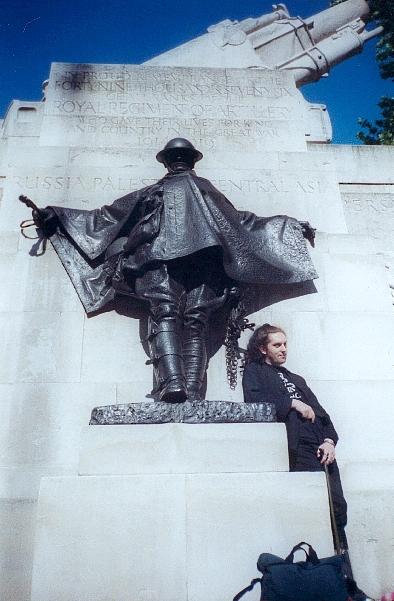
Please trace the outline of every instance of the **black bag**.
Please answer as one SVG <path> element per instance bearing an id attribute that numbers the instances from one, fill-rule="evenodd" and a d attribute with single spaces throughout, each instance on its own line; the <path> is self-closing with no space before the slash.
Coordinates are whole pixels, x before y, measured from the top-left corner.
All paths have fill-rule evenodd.
<path id="1" fill-rule="evenodd" d="M 347 601 L 348 595 L 345 579 L 342 572 L 343 562 L 343 557 L 340 555 L 319 559 L 312 546 L 303 541 L 294 547 L 286 559 L 267 553 L 260 554 L 257 566 L 263 577 L 252 580 L 251 584 L 236 595 L 232 601 L 237 601 L 247 592 L 252 590 L 256 583 L 261 583 L 261 594 L 260 601 Z M 306 560 L 293 563 L 294 553 L 300 549 L 306 553 Z M 309 547 L 307 552 L 303 545 Z"/>

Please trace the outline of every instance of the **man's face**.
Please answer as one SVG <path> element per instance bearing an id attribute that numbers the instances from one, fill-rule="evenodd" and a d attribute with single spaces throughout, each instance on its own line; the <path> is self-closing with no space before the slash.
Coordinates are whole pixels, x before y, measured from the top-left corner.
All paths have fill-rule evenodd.
<path id="1" fill-rule="evenodd" d="M 285 363 L 287 356 L 287 339 L 285 334 L 281 332 L 277 332 L 268 334 L 268 343 L 264 346 L 260 346 L 260 351 L 264 357 L 265 362 L 271 365 L 281 365 Z"/>

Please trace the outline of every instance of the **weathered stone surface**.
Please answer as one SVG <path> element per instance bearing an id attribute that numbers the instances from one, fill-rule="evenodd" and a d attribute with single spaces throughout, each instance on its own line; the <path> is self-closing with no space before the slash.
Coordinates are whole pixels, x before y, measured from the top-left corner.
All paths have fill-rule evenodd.
<path id="1" fill-rule="evenodd" d="M 2 344 L 0 348 L 0 383 L 43 382 L 78 382 L 80 378 L 83 324 L 84 315 L 74 312 L 67 312 L 63 313 L 47 311 L 22 313 L 17 311 L 0 313 L 0 328 L 2 332 Z"/>
<path id="2" fill-rule="evenodd" d="M 121 405 L 111 405 L 103 407 L 97 407 L 92 410 L 90 425 L 142 424 L 183 423 L 201 424 L 206 423 L 241 423 L 272 422 L 276 420 L 275 406 L 270 403 L 240 403 L 224 401 L 187 401 L 179 404 L 161 402 L 147 403 L 136 403 Z"/>
<path id="3" fill-rule="evenodd" d="M 31 215 L 16 197 L 25 192 L 41 206 L 52 204 L 91 209 L 152 183 L 165 173 L 153 157 L 167 136 L 188 135 L 205 153 L 197 173 L 208 178 L 241 209 L 249 209 L 261 215 L 283 213 L 309 220 L 319 230 L 313 255 L 320 277 L 316 284 L 318 293 L 283 301 L 250 316 L 252 321 L 283 325 L 289 333 L 289 368 L 304 375 L 331 415 L 341 437 L 337 450 L 349 505 L 349 537 L 359 584 L 377 596 L 394 588 L 392 581 L 391 475 L 388 464 L 392 459 L 392 361 L 390 357 L 392 313 L 382 275 L 383 258 L 375 252 L 391 253 L 393 150 L 384 147 L 305 145 L 305 134 L 310 132 L 309 108 L 291 82 L 276 74 L 254 70 L 235 72 L 242 90 L 198 92 L 186 90 L 186 109 L 179 86 L 190 85 L 192 70 L 168 70 L 165 79 L 155 78 L 154 85 L 173 80 L 164 99 L 161 91 L 118 90 L 115 100 L 109 88 L 123 86 L 133 66 L 121 68 L 124 79 L 112 79 L 97 67 L 77 67 L 88 72 L 86 84 L 97 79 L 97 88 L 53 93 L 52 100 L 61 104 L 29 103 L 38 116 L 47 111 L 44 124 L 15 102 L 7 117 L 0 142 L 0 224 L 1 332 L 0 371 L 3 418 L 0 429 L 0 492 L 3 526 L 0 598 L 27 601 L 32 559 L 33 509 L 41 476 L 76 475 L 80 435 L 93 406 L 142 400 L 152 387 L 151 369 L 139 341 L 144 333 L 137 319 L 113 313 L 85 320 L 73 290 L 49 247 L 44 257 L 30 257 L 33 243 L 19 236 L 18 223 Z M 245 478 L 236 474 L 230 487 L 215 478 L 193 490 L 195 501 L 190 561 L 189 590 L 201 593 L 201 549 L 216 563 L 223 547 L 234 545 L 227 533 L 242 532 L 234 551 L 234 563 L 220 564 L 226 583 L 233 564 L 239 579 L 227 591 L 226 601 L 256 574 L 255 561 L 262 549 L 286 554 L 290 547 L 284 532 L 292 532 L 296 541 L 310 535 L 312 541 L 330 541 L 328 530 L 313 529 L 307 515 L 300 531 L 294 532 L 294 505 L 275 507 L 274 488 L 262 480 L 244 487 Z M 54 554 L 69 563 L 53 575 L 54 589 L 45 581 L 39 601 L 63 599 L 52 592 L 63 579 L 76 580 L 72 593 L 64 592 L 64 601 L 100 601 L 101 586 L 110 566 L 120 561 L 121 584 L 104 585 L 105 600 L 129 598 L 130 567 L 134 556 L 129 554 L 130 529 L 123 535 L 122 527 L 128 522 L 131 498 L 121 502 L 120 517 L 116 515 L 118 477 L 109 477 L 101 487 L 86 492 L 85 507 L 96 511 L 84 522 L 78 509 L 78 495 L 64 483 L 61 500 L 43 506 L 39 526 L 39 544 L 63 518 L 63 502 L 76 503 L 64 513 L 73 532 L 60 533 Z M 188 461 L 193 470 L 210 470 L 208 428 L 259 428 L 255 441 L 240 437 L 233 446 L 245 445 L 236 457 L 230 453 L 231 437 L 226 434 L 212 463 L 234 465 L 255 448 L 254 469 L 266 465 L 272 453 L 283 468 L 285 446 L 282 437 L 280 451 L 266 436 L 265 428 L 283 428 L 282 424 L 166 425 L 170 428 L 197 428 Z M 156 484 L 144 488 L 148 500 L 139 505 L 146 521 L 157 512 L 156 530 L 137 525 L 138 537 L 158 566 L 162 564 L 162 546 L 156 535 L 167 519 L 167 502 L 174 513 L 178 505 L 160 493 L 155 501 Z M 210 361 L 207 398 L 242 401 L 241 381 L 234 392 L 227 388 L 223 348 Z M 309 480 L 296 493 L 291 475 L 282 474 L 281 503 L 290 497 L 298 507 L 313 502 L 313 519 L 327 521 L 326 505 L 310 495 Z M 110 428 L 94 426 L 88 465 L 93 472 L 95 456 L 103 459 L 102 469 L 116 464 L 117 447 L 111 447 Z M 118 528 L 107 555 L 98 560 L 100 571 L 92 576 L 79 577 L 81 564 L 95 565 L 96 545 L 110 532 L 113 520 Z M 134 443 L 126 434 L 142 427 L 137 425 L 115 429 L 123 444 L 117 473 L 138 459 L 128 460 Z M 347 467 L 353 459 L 377 462 L 365 472 Z M 142 583 L 139 601 L 154 601 L 155 590 Z M 238 46 L 216 47 L 216 56 L 235 56 Z M 37 576 L 48 577 L 48 563 L 41 553 Z M 207 80 L 213 71 L 196 69 L 196 85 Z M 229 33 L 221 27 L 206 36 L 212 42 Z M 170 456 L 161 458 L 168 470 L 177 469 Z M 158 452 L 149 445 L 143 456 L 148 459 Z M 144 426 L 153 436 L 163 426 Z M 217 536 L 222 539 L 211 549 L 209 536 Z M 269 83 L 265 93 L 257 96 L 257 87 Z M 365 557 L 372 557 L 371 571 L 365 570 Z M 116 102 L 107 114 L 102 102 Z M 247 558 L 240 574 L 240 552 Z M 219 512 L 224 505 L 228 509 L 225 520 Z M 182 584 L 179 595 L 182 601 L 187 597 Z M 77 547 L 75 562 L 68 552 Z M 252 82 L 252 95 L 243 91 Z M 79 100 L 80 106 L 60 103 Z M 164 578 L 169 594 L 176 594 Z M 149 73 L 163 73 L 161 66 Z M 246 347 L 248 332 L 240 343 Z M 87 545 L 80 554 L 78 544 Z"/>
<path id="4" fill-rule="evenodd" d="M 260 215 L 289 214 L 301 220 L 309 220 L 318 230 L 334 233 L 345 233 L 347 228 L 333 161 L 324 160 L 324 155 L 301 152 L 270 152 L 265 148 L 256 153 L 251 146 L 240 155 L 229 147 L 222 150 L 206 150 L 203 161 L 197 166 L 197 174 L 207 178 L 241 210 L 250 210 Z M 139 150 L 134 148 L 119 150 L 113 148 L 92 150 L 73 148 L 68 152 L 53 152 L 50 147 L 40 148 L 36 158 L 33 148 L 18 149 L 25 161 L 14 161 L 8 170 L 7 182 L 2 210 L 1 230 L 16 230 L 21 220 L 30 218 L 30 211 L 16 199 L 21 194 L 28 194 L 39 206 L 54 205 L 90 209 L 107 204 L 133 190 L 140 189 L 155 182 L 164 175 L 165 171 L 154 159 L 156 149 Z M 30 236 L 35 234 L 33 227 L 27 232 Z"/>
<path id="5" fill-rule="evenodd" d="M 157 425 L 124 425 L 120 427 L 96 426 L 85 427 L 81 439 L 79 475 L 129 475 L 136 474 L 215 473 L 219 472 L 234 473 L 242 472 L 259 473 L 267 471 L 288 471 L 289 466 L 285 425 L 277 423 L 240 423 L 212 424 L 169 423 Z"/>
<path id="6" fill-rule="evenodd" d="M 0 394 L 3 418 L 0 423 L 0 461 L 2 466 L 7 466 L 11 469 L 37 470 L 37 478 L 41 468 L 43 476 L 50 467 L 61 471 L 69 469 L 78 470 L 80 438 L 82 429 L 88 424 L 92 408 L 96 403 L 115 402 L 115 385 L 108 384 L 54 383 L 35 383 L 19 383 L 0 385 Z M 0 496 L 10 494 L 20 486 L 13 483 L 12 490 L 0 490 Z"/>
<path id="7" fill-rule="evenodd" d="M 375 241 L 377 249 L 381 251 L 394 251 L 394 185 L 360 185 L 351 185 L 341 186 L 341 191 L 344 204 L 346 220 L 350 233 L 360 235 L 368 236 Z"/>
<path id="8" fill-rule="evenodd" d="M 247 18 L 240 22 L 227 19 L 208 27 L 208 33 L 176 48 L 163 53 L 144 63 L 157 65 L 222 67 L 232 65 L 247 68 L 259 66 L 261 68 L 290 70 L 298 86 L 316 81 L 329 72 L 331 67 L 360 51 L 366 41 L 382 33 L 382 27 L 367 31 L 365 26 L 369 12 L 368 3 L 363 0 L 349 0 L 345 5 L 333 6 L 306 19 L 296 16 L 291 17 L 285 4 L 273 5 L 273 12 L 254 18 Z"/>
<path id="9" fill-rule="evenodd" d="M 349 514 L 347 530 L 351 558 L 354 571 L 359 586 L 373 598 L 380 599 L 383 594 L 394 590 L 393 555 L 392 543 L 394 536 L 394 461 L 381 463 L 366 462 L 364 463 L 349 463 L 342 472 L 342 479 L 345 492 L 349 505 Z"/>
<path id="10" fill-rule="evenodd" d="M 394 184 L 394 176 L 392 167 L 393 155 L 392 147 L 388 146 L 340 145 L 309 144 L 308 150 L 335 161 L 338 175 L 338 182 L 342 184 Z"/>
<path id="11" fill-rule="evenodd" d="M 294 149 L 305 150 L 302 103 L 291 74 L 260 70 L 226 69 L 201 69 L 116 65 L 82 65 L 55 63 L 52 67 L 47 93 L 42 133 L 40 139 L 41 145 L 100 146 L 130 147 L 157 152 L 171 137 L 186 136 L 204 150 L 217 151 L 225 148 L 241 154 L 246 140 L 250 150 L 261 151 L 282 149 L 284 141 Z"/>
<path id="12" fill-rule="evenodd" d="M 290 370 L 301 374 L 308 379 L 337 380 L 391 380 L 393 376 L 392 367 L 392 350 L 389 344 L 382 345 L 382 331 L 386 340 L 392 340 L 394 334 L 392 312 L 371 313 L 346 311 L 321 313 L 317 312 L 300 312 L 292 314 L 286 310 L 280 311 L 273 307 L 272 322 L 281 325 L 286 331 L 290 340 L 288 366 Z M 363 353 L 359 350 L 365 348 L 367 331 L 368 347 L 378 349 L 379 352 Z M 340 341 L 347 341 L 343 345 Z"/>
<path id="13" fill-rule="evenodd" d="M 36 504 L 29 499 L 19 499 L 17 503 L 12 499 L 0 499 L 0 521 L 1 535 L 0 556 L 0 598 L 9 601 L 28 601 L 30 597 L 35 524 L 36 510 Z"/>
<path id="14" fill-rule="evenodd" d="M 38 512 L 32 594 L 31 601 L 81 601 L 106 601 L 110 599 L 141 601 L 183 601 L 187 598 L 200 601 L 212 598 L 216 601 L 228 601 L 256 575 L 256 559 L 263 550 L 285 556 L 294 544 L 305 539 L 314 544 L 319 555 L 326 556 L 333 553 L 324 473 L 279 473 L 257 473 L 167 474 L 136 476 L 92 476 L 73 478 L 45 478 L 42 482 Z M 309 511 L 298 511 L 295 520 L 295 508 L 306 507 Z"/>
<path id="15" fill-rule="evenodd" d="M 329 413 L 335 425 L 339 435 L 339 442 L 337 448 L 337 455 L 341 465 L 356 462 L 380 462 L 383 466 L 392 460 L 392 448 L 388 442 L 394 429 L 394 415 L 392 410 L 394 395 L 394 380 L 388 381 L 366 380 L 351 381 L 335 380 L 325 381 L 312 379 L 308 382 L 315 393 Z M 367 486 L 369 482 L 365 481 L 363 485 Z"/>
<path id="16" fill-rule="evenodd" d="M 53 311 L 75 311 L 83 314 L 83 308 L 66 273 L 54 252 L 48 250 L 44 256 L 32 257 L 27 254 L 26 249 L 12 254 L 0 254 L 0 272 L 3 285 L 0 289 L 0 311 L 18 311 L 22 312 L 39 311 L 45 312 L 49 308 Z"/>
<path id="17" fill-rule="evenodd" d="M 145 365 L 148 358 L 140 341 L 147 335 L 140 331 L 142 325 L 139 319 L 130 317 L 113 312 L 109 312 L 84 320 L 84 334 L 82 364 L 82 382 L 133 382 L 132 396 L 128 398 L 128 403 L 141 399 L 151 391 L 153 383 L 152 369 L 151 365 Z"/>

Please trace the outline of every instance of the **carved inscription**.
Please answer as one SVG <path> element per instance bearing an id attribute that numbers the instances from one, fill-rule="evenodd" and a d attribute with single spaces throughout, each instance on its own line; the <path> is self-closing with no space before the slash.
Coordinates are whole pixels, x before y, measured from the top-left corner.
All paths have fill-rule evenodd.
<path id="1" fill-rule="evenodd" d="M 157 180 L 153 178 L 107 176 L 105 175 L 93 177 L 86 175 L 70 176 L 30 175 L 14 175 L 13 180 L 14 185 L 21 190 L 35 190 L 59 192 L 69 191 L 76 192 L 102 192 L 111 191 L 124 193 L 153 184 Z M 246 195 L 264 193 L 286 193 L 293 194 L 297 191 L 313 195 L 317 193 L 322 193 L 322 182 L 317 178 L 310 179 L 298 177 L 285 176 L 277 174 L 270 174 L 266 176 L 254 179 L 246 179 L 233 177 L 228 179 L 211 179 L 212 183 L 222 192 L 230 197 L 240 193 Z"/>
<path id="2" fill-rule="evenodd" d="M 351 233 L 369 236 L 380 241 L 382 248 L 389 250 L 394 250 L 394 241 L 393 237 L 394 225 L 394 190 L 393 193 L 358 193 L 360 194 L 347 193 L 343 194 L 345 213 L 347 224 Z"/>
<path id="3" fill-rule="evenodd" d="M 116 141 L 128 145 L 153 148 L 172 137 L 189 137 L 206 148 L 222 147 L 219 140 L 235 149 L 241 149 L 245 143 L 253 143 L 260 149 L 269 141 L 276 147 L 280 147 L 280 141 L 290 134 L 285 127 L 299 119 L 299 102 L 295 86 L 287 74 L 267 71 L 249 71 L 233 69 L 201 69 L 131 66 L 87 65 L 77 69 L 72 65 L 56 65 L 52 72 L 48 89 L 45 113 L 52 118 L 47 127 L 54 127 L 56 131 L 66 131 L 69 140 L 90 139 L 97 144 L 97 135 L 111 146 L 116 145 Z M 60 119 L 57 128 L 53 117 Z"/>
<path id="4" fill-rule="evenodd" d="M 93 70 L 76 69 L 55 70 L 51 75 L 51 79 L 54 83 L 55 90 L 68 91 L 79 91 L 91 93 L 123 95 L 128 94 L 158 96 L 167 101 L 171 100 L 177 102 L 194 97 L 228 98 L 230 96 L 241 98 L 248 97 L 269 98 L 269 99 L 295 96 L 295 87 L 286 86 L 282 75 L 264 72 L 263 76 L 252 71 L 250 76 L 240 75 L 238 70 L 198 69 L 197 75 L 195 70 L 185 68 L 127 67 L 119 69 L 115 66 L 111 69 L 104 65 L 96 65 Z"/>

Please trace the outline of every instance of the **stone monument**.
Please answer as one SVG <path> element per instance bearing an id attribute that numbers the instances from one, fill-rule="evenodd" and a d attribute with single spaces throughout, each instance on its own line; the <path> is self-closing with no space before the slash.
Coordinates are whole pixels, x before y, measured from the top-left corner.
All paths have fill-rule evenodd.
<path id="1" fill-rule="evenodd" d="M 375 597 L 394 588 L 392 572 L 393 505 L 392 400 L 392 305 L 390 269 L 393 253 L 394 196 L 391 147 L 331 146 L 331 124 L 326 106 L 306 103 L 299 88 L 327 73 L 330 67 L 359 50 L 370 35 L 363 24 L 368 8 L 364 0 L 350 0 L 306 20 L 291 17 L 285 5 L 277 5 L 272 14 L 239 22 L 223 21 L 199 38 L 141 65 L 53 64 L 43 102 L 13 101 L 0 127 L 0 268 L 3 284 L 0 296 L 3 339 L 0 372 L 3 404 L 1 489 L 2 527 L 0 596 L 8 601 L 131 601 L 199 601 L 208 597 L 227 601 L 256 574 L 255 562 L 261 550 L 285 555 L 298 540 L 308 539 L 322 556 L 332 553 L 327 497 L 322 474 L 288 473 L 284 426 L 276 423 L 172 423 L 149 425 L 88 426 L 92 407 L 150 402 L 144 396 L 151 386 L 151 368 L 139 340 L 145 336 L 136 319 L 109 311 L 87 319 L 71 284 L 50 245 L 42 257 L 42 240 L 29 241 L 20 235 L 18 223 L 26 218 L 26 208 L 16 200 L 23 193 L 39 204 L 92 210 L 134 190 L 149 186 L 163 176 L 163 168 L 151 158 L 172 137 L 187 137 L 205 155 L 198 174 L 210 181 L 241 210 L 268 216 L 286 214 L 317 227 L 316 247 L 310 251 L 320 279 L 316 280 L 317 293 L 271 298 L 262 307 L 250 296 L 250 321 L 277 323 L 286 329 L 296 346 L 289 355 L 289 367 L 306 375 L 339 429 L 338 457 L 349 507 L 348 535 L 355 574 L 361 587 Z M 227 388 L 225 353 L 213 348 L 206 398 L 242 403 L 242 390 Z M 291 508 L 307 503 L 312 513 L 295 520 Z"/>

